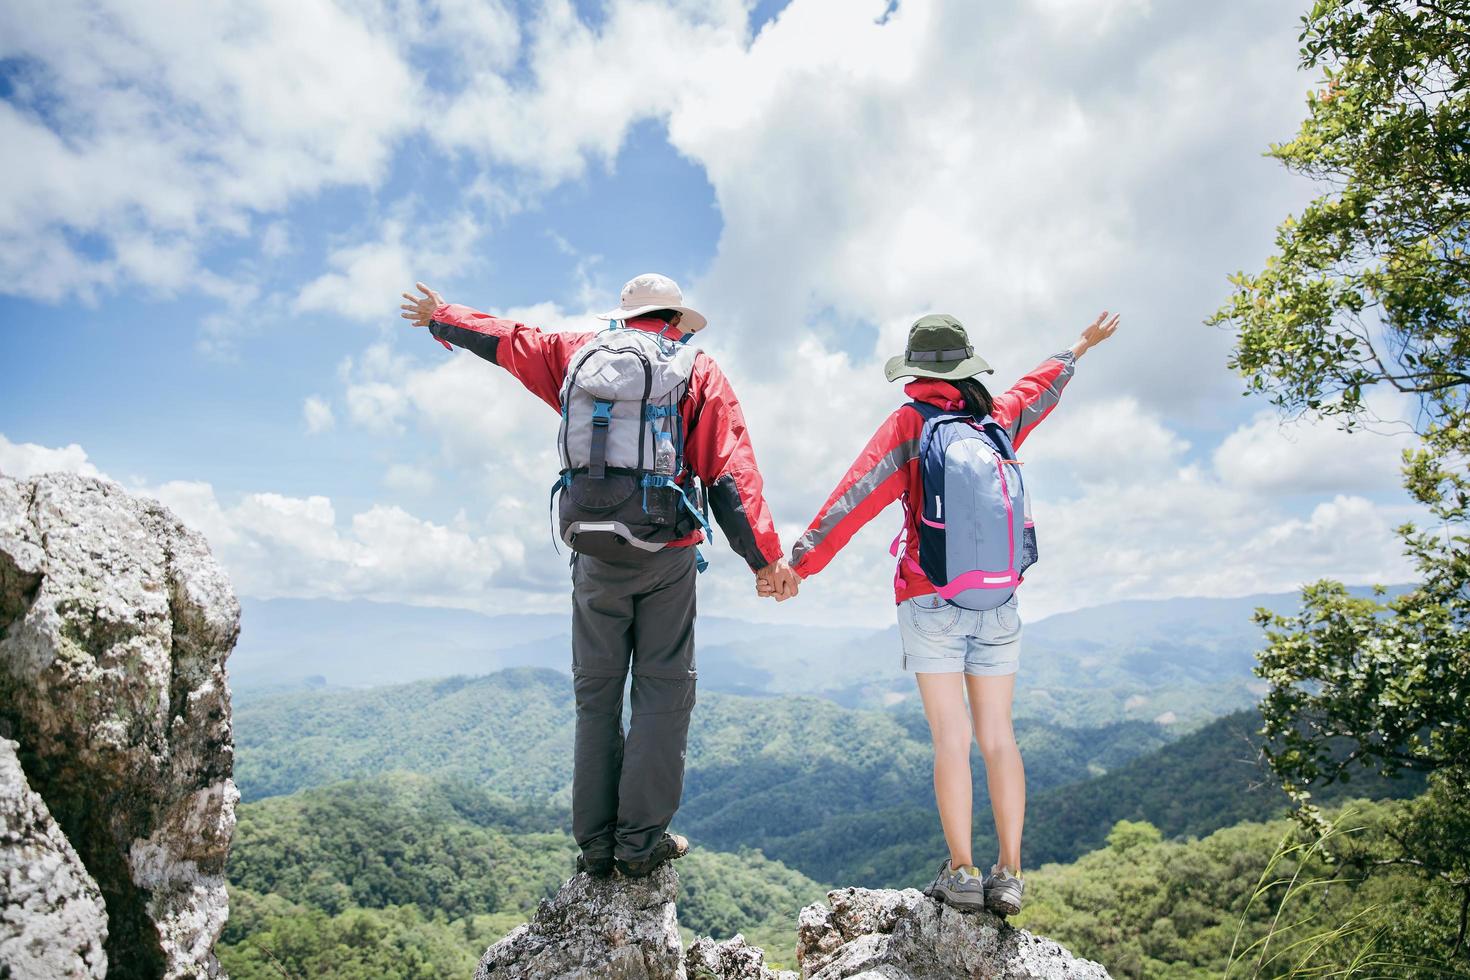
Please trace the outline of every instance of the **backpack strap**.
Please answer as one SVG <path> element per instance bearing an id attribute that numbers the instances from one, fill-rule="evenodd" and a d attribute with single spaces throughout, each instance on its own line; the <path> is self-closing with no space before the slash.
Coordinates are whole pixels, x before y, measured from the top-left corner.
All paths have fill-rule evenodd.
<path id="1" fill-rule="evenodd" d="M 557 494 L 565 490 L 571 480 L 571 472 L 564 471 L 552 485 L 549 497 L 549 517 L 554 549 L 559 556 L 559 549 L 558 536 L 556 528 L 555 507 Z"/>
<path id="2" fill-rule="evenodd" d="M 611 401 L 595 400 L 591 423 L 592 428 L 588 470 L 589 478 L 601 480 L 606 477 L 606 454 L 609 429 L 613 404 Z"/>
<path id="3" fill-rule="evenodd" d="M 940 408 L 931 404 L 915 400 L 909 403 L 925 420 L 917 453 L 918 458 L 923 459 L 933 438 L 933 433 L 938 425 L 946 422 L 963 420 L 974 423 L 978 422 L 973 415 L 963 412 L 956 412 Z"/>

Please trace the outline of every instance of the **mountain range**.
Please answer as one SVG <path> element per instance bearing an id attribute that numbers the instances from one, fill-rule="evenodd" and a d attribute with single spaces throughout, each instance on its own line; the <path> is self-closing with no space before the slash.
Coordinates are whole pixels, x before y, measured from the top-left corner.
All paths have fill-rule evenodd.
<path id="1" fill-rule="evenodd" d="M 1051 616 L 1026 625 L 1022 669 L 1018 678 L 1016 715 L 1079 728 L 1125 720 L 1153 721 L 1183 731 L 1255 702 L 1262 688 L 1250 673 L 1262 638 L 1251 617 L 1257 606 L 1285 612 L 1295 608 L 1297 595 L 1287 592 L 1228 599 L 1192 598 L 1123 601 Z M 548 613 L 489 616 L 469 611 L 355 601 L 288 599 L 244 600 L 241 639 L 228 667 L 237 705 L 271 693 L 317 687 L 363 688 L 459 675 L 482 675 L 513 666 L 569 671 L 568 616 Z M 884 707 L 914 700 L 913 680 L 899 670 L 897 626 L 882 630 L 748 622 L 703 615 L 698 622 L 700 691 L 763 696 L 810 694 L 850 707 Z"/>

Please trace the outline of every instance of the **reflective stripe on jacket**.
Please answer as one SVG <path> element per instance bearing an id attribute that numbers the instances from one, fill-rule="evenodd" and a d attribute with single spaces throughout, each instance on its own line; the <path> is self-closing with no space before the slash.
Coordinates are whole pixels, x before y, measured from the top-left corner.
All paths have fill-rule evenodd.
<path id="1" fill-rule="evenodd" d="M 690 468 L 706 486 L 711 510 L 733 548 L 755 571 L 781 558 L 782 549 L 763 491 L 763 484 L 741 408 L 725 375 L 711 357 L 700 351 L 695 358 L 687 393 L 680 407 L 685 430 L 685 456 Z M 502 367 L 554 409 L 560 410 L 560 390 L 572 355 L 597 332 L 547 332 L 510 320 L 498 318 L 461 305 L 447 304 L 432 312 L 430 331 L 442 344 L 460 346 Z M 654 317 L 629 321 L 626 326 L 678 339 L 680 333 Z M 702 532 L 697 531 L 670 544 L 689 547 L 703 540 Z"/>
<path id="2" fill-rule="evenodd" d="M 869 441 L 792 550 L 791 565 L 804 578 L 822 570 L 853 535 L 897 499 L 919 499 L 922 493 L 917 453 L 925 419 L 908 403 L 891 414 Z M 1074 354 L 1067 350 L 1049 358 L 1005 392 L 993 397 L 992 417 L 1006 428 L 1014 446 L 1019 447 L 1035 426 L 1054 409 L 1074 371 Z M 912 507 L 906 507 L 905 553 L 900 558 L 895 577 L 896 602 L 936 591 L 918 569 L 918 519 Z M 963 410 L 963 399 L 955 385 L 936 379 L 918 379 L 904 386 L 908 397 L 949 410 Z"/>

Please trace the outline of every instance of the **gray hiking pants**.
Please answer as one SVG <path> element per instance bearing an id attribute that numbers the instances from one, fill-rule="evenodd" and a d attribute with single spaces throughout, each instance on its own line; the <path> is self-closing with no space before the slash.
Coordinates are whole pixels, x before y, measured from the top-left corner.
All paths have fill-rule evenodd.
<path id="1" fill-rule="evenodd" d="M 682 791 L 687 734 L 695 696 L 694 620 L 696 567 L 693 547 L 673 547 L 621 563 L 578 554 L 573 560 L 573 672 L 576 712 L 572 821 L 573 837 L 585 853 L 594 856 L 610 854 L 633 864 L 648 859 L 678 807 Z M 631 667 L 631 722 L 625 737 L 622 724 L 623 691 Z"/>

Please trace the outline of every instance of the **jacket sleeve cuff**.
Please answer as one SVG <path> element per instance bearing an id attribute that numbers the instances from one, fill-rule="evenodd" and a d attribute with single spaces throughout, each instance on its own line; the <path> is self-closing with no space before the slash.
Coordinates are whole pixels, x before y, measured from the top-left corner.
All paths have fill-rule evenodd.
<path id="1" fill-rule="evenodd" d="M 445 338 L 444 333 L 447 325 L 435 319 L 431 319 L 429 326 L 429 330 L 434 339 L 439 343 L 447 350 L 454 350 L 453 345 Z"/>

